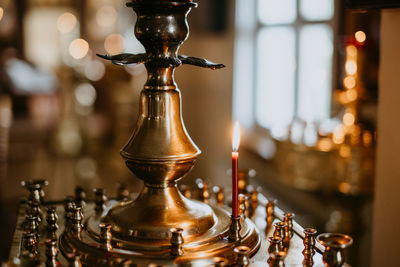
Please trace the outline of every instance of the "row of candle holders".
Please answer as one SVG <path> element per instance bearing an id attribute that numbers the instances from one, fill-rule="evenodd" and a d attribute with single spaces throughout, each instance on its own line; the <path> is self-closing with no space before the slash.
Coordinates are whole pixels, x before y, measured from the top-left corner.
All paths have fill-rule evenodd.
<path id="1" fill-rule="evenodd" d="M 59 266 L 57 241 L 58 237 L 56 233 L 59 227 L 57 223 L 58 217 L 55 206 L 44 202 L 44 192 L 43 187 L 48 184 L 46 180 L 36 180 L 34 181 L 23 181 L 21 185 L 29 191 L 29 196 L 26 202 L 26 216 L 21 226 L 23 230 L 21 245 L 21 256 L 22 262 L 34 262 L 39 259 L 38 254 L 39 226 L 45 219 L 47 223 L 46 230 L 45 252 L 46 256 L 46 266 Z M 291 239 L 295 233 L 293 226 L 294 213 L 285 213 L 282 221 L 276 222 L 275 212 L 277 200 L 270 200 L 265 204 L 266 216 L 266 224 L 265 233 L 267 237 L 273 225 L 274 229 L 272 236 L 267 238 L 269 243 L 267 263 L 271 266 L 284 266 L 284 261 L 290 246 Z M 313 266 L 314 262 L 313 257 L 316 251 L 316 240 L 324 246 L 323 259 L 326 266 L 342 266 L 344 262 L 343 249 L 352 244 L 352 238 L 346 235 L 333 233 L 325 233 L 317 236 L 317 230 L 307 227 L 303 232 L 303 266 Z M 235 255 L 234 266 L 248 266 L 250 263 L 248 247 L 240 245 L 241 235 L 240 237 L 241 222 L 245 217 L 253 218 L 259 205 L 259 189 L 253 188 L 239 194 L 239 217 L 231 217 L 231 225 L 229 231 L 229 238 L 231 242 L 235 242 Z M 83 228 L 83 208 L 88 201 L 85 190 L 81 187 L 76 187 L 74 197 L 68 196 L 64 199 L 65 222 L 65 231 L 71 231 L 79 235 Z M 220 206 L 224 206 L 224 190 L 220 187 L 215 186 L 211 193 L 206 182 L 198 180 L 196 193 L 203 202 L 215 201 Z M 179 228 L 171 229 L 170 252 L 172 258 L 182 256 L 184 252 L 184 246 L 183 229 Z M 107 251 L 112 251 L 112 241 L 111 224 L 100 223 L 100 240 Z M 98 213 L 103 211 L 108 200 L 103 189 L 98 188 L 94 190 L 94 210 Z M 70 266 L 82 266 L 79 251 L 66 255 L 64 255 Z M 121 201 L 128 201 L 130 197 L 129 190 L 123 185 L 119 185 L 116 200 Z M 214 266 L 231 266 L 227 258 L 221 257 L 213 258 Z M 191 197 L 193 192 L 183 185 L 182 189 L 185 196 Z M 123 262 L 121 258 L 120 266 L 132 266 L 129 260 Z M 45 213 L 40 209 L 46 205 Z"/>

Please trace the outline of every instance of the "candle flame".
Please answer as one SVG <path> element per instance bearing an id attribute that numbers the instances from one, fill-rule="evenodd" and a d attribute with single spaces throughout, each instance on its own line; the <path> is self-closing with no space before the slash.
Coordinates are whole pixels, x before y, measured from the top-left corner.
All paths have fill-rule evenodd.
<path id="1" fill-rule="evenodd" d="M 240 126 L 238 121 L 236 121 L 234 127 L 233 133 L 232 146 L 233 151 L 238 151 L 240 143 Z"/>

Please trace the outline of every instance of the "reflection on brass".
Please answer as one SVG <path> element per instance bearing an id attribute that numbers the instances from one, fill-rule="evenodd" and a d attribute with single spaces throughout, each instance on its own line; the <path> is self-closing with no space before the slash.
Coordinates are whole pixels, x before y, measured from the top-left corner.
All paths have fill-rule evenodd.
<path id="1" fill-rule="evenodd" d="M 293 236 L 294 231 L 293 230 L 293 218 L 296 216 L 294 215 L 296 214 L 292 213 L 289 212 L 284 214 L 284 220 L 283 220 L 288 226 L 289 234 L 289 238 L 292 238 Z"/>
<path id="2" fill-rule="evenodd" d="M 285 256 L 286 258 L 286 252 L 282 251 L 278 251 L 280 252 L 274 252 L 271 254 L 270 255 L 268 262 L 269 266 L 272 267 L 283 267 L 285 266 L 284 261 Z"/>
<path id="3" fill-rule="evenodd" d="M 315 238 L 317 234 L 317 230 L 316 230 L 312 228 L 307 228 L 303 230 L 305 236 L 303 240 L 304 248 L 305 249 L 301 252 L 304 256 L 303 265 L 305 267 L 310 267 L 314 265 L 313 257 L 315 253 Z"/>
<path id="4" fill-rule="evenodd" d="M 350 236 L 342 234 L 336 233 L 325 233 L 317 236 L 317 241 L 322 244 L 325 248 L 323 255 L 323 259 L 325 266 L 330 267 L 339 267 L 343 265 L 345 261 L 344 256 L 343 250 L 352 244 L 354 240 Z"/>
<path id="5" fill-rule="evenodd" d="M 236 265 L 240 267 L 244 267 L 249 265 L 250 261 L 249 260 L 249 256 L 250 248 L 246 246 L 237 246 L 239 247 L 235 247 L 234 251 L 236 258 Z"/>
<path id="6" fill-rule="evenodd" d="M 175 228 L 170 230 L 172 235 L 171 240 L 171 256 L 175 257 L 183 255 L 184 251 L 183 250 L 184 239 L 183 238 L 183 229 L 181 228 Z"/>

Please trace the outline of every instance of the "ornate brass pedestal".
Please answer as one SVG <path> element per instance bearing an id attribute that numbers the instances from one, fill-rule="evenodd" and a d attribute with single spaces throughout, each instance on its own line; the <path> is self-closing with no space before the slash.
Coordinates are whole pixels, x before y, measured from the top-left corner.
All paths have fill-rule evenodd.
<path id="1" fill-rule="evenodd" d="M 179 47 L 187 38 L 189 32 L 186 16 L 196 4 L 189 0 L 166 1 L 146 0 L 136 0 L 126 4 L 134 9 L 137 15 L 135 34 L 146 50 L 146 54 L 133 55 L 129 54 L 102 57 L 111 60 L 117 64 L 145 64 L 148 74 L 148 79 L 140 96 L 140 110 L 136 128 L 121 154 L 130 170 L 146 184 L 136 201 L 126 202 L 111 202 L 104 208 L 100 203 L 95 210 L 84 209 L 85 218 L 83 228 L 76 231 L 65 231 L 61 237 L 60 248 L 64 255 L 79 252 L 83 262 L 89 265 L 100 264 L 105 252 L 109 257 L 129 260 L 134 263 L 160 263 L 164 264 L 181 262 L 204 266 L 204 260 L 219 256 L 233 257 L 233 250 L 239 243 L 250 248 L 250 255 L 255 253 L 260 245 L 260 237 L 253 223 L 248 219 L 242 219 L 241 224 L 240 240 L 236 242 L 229 241 L 230 213 L 217 206 L 210 206 L 202 202 L 185 198 L 179 191 L 176 182 L 191 170 L 197 157 L 201 152 L 188 135 L 183 122 L 181 112 L 181 96 L 174 80 L 174 69 L 182 64 L 188 64 L 215 69 L 224 66 L 220 64 L 215 64 L 203 59 L 178 55 Z M 172 228 L 182 228 L 183 254 L 178 257 L 171 245 L 171 232 Z"/>

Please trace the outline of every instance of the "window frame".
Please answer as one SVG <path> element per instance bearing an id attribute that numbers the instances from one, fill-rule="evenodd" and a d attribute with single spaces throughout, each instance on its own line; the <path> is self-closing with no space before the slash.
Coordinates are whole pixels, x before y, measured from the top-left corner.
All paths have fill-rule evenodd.
<path id="1" fill-rule="evenodd" d="M 263 23 L 258 19 L 257 8 L 257 1 L 263 0 L 236 0 L 235 17 L 235 36 L 234 59 L 233 95 L 232 100 L 232 119 L 240 121 L 243 134 L 242 141 L 243 145 L 255 151 L 266 159 L 270 159 L 273 155 L 264 151 L 267 143 L 272 141 L 271 130 L 265 128 L 258 123 L 256 117 L 257 73 L 256 69 L 257 65 L 257 42 L 258 32 L 265 27 L 269 27 L 292 26 L 295 31 L 295 60 L 296 66 L 298 66 L 300 57 L 299 51 L 300 31 L 302 27 L 306 25 L 325 24 L 330 26 L 332 30 L 332 61 L 330 111 L 332 117 L 332 108 L 334 101 L 334 90 L 338 85 L 338 81 L 337 76 L 339 73 L 337 66 L 338 62 L 338 54 L 337 43 L 341 40 L 338 35 L 339 29 L 339 18 L 342 14 L 340 1 L 334 0 L 334 12 L 331 20 L 324 20 L 308 21 L 302 18 L 300 11 L 300 0 L 296 0 L 296 10 L 297 18 L 292 24 L 274 24 L 268 25 Z M 295 73 L 294 97 L 295 101 L 294 106 L 294 111 L 295 117 L 298 113 L 299 89 L 299 71 L 297 67 Z M 244 109 L 240 103 L 247 100 L 247 110 Z M 242 42 L 247 43 L 245 47 Z M 246 67 L 248 71 L 243 71 Z M 246 57 L 242 56 L 245 52 Z"/>

